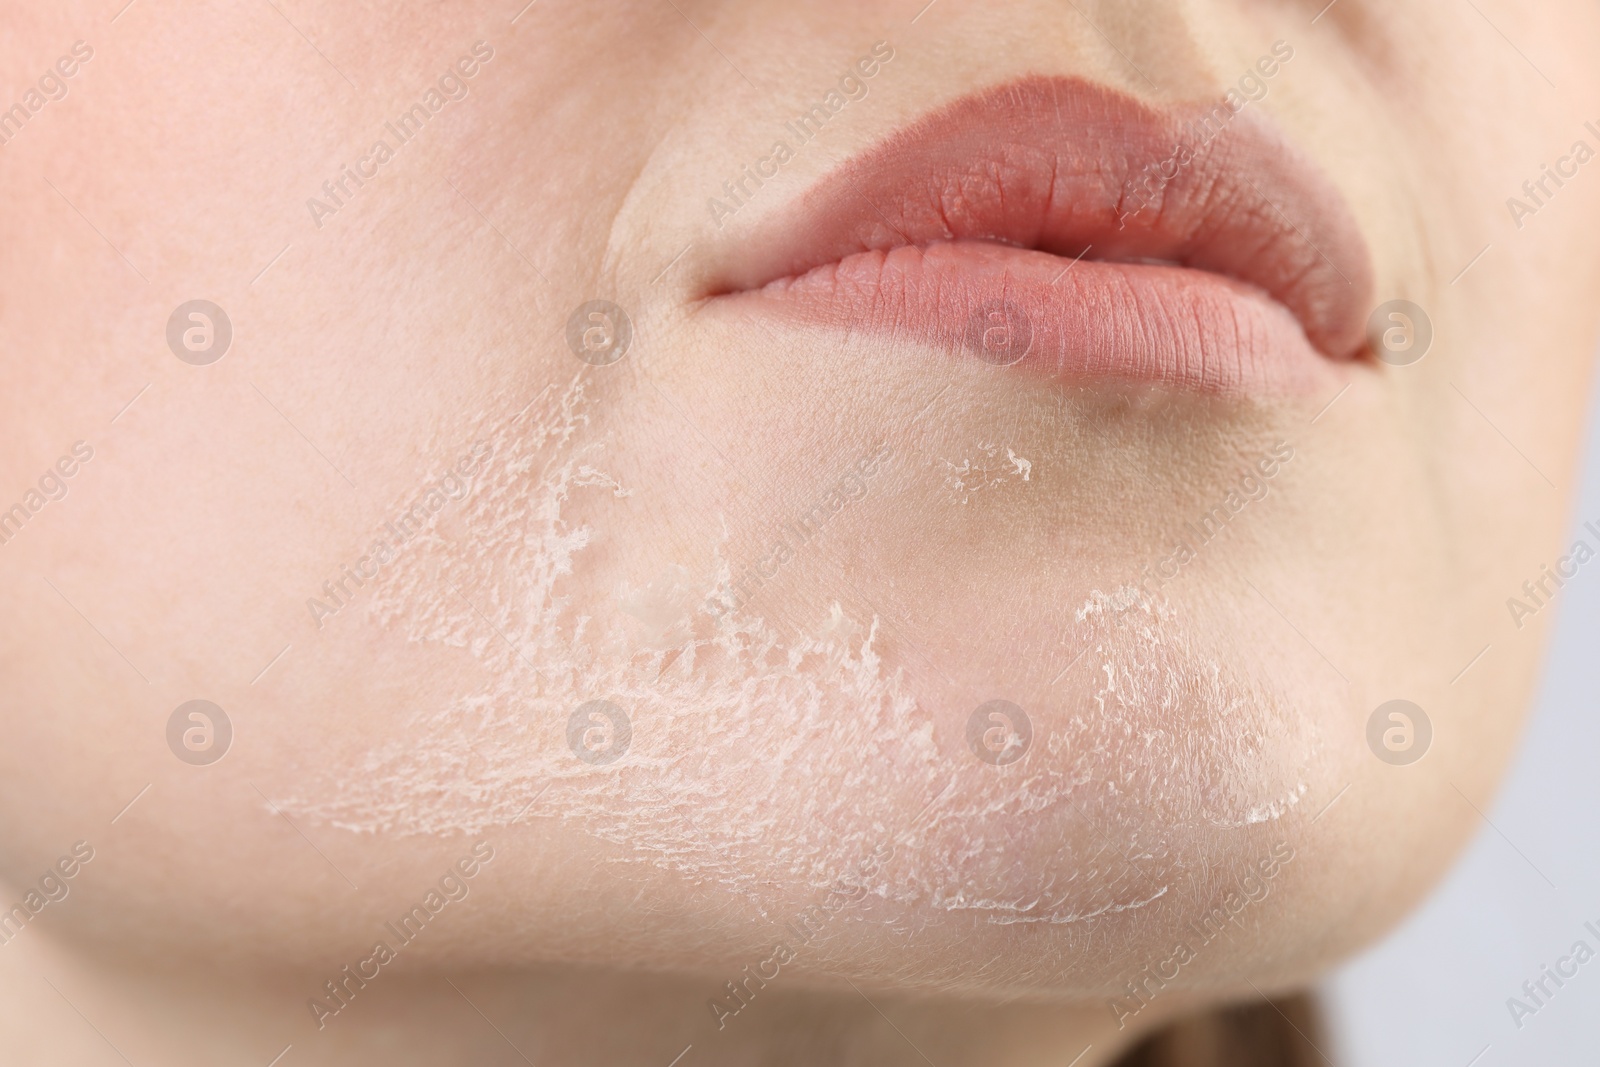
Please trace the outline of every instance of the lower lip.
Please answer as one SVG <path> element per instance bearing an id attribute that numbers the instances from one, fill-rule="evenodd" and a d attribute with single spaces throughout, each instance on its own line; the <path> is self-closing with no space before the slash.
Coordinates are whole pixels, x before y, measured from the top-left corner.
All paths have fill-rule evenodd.
<path id="1" fill-rule="evenodd" d="M 1208 394 L 1307 394 L 1327 387 L 1338 372 L 1311 345 L 1294 315 L 1258 290 L 1220 275 L 1176 266 L 1078 260 L 988 242 L 958 241 L 858 253 L 800 275 L 726 298 L 742 303 L 753 302 L 780 316 L 845 331 L 864 327 L 914 347 L 970 356 L 990 365 L 1013 367 L 1065 383 L 1121 382 L 1165 385 Z"/>

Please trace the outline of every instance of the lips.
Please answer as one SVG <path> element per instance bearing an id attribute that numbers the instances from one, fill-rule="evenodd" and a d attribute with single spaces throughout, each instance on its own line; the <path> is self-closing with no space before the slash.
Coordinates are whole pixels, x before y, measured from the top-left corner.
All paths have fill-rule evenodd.
<path id="1" fill-rule="evenodd" d="M 1222 103 L 1156 107 L 1079 79 L 1032 77 L 951 103 L 843 165 L 738 240 L 711 281 L 712 302 L 725 308 L 859 333 L 871 331 L 920 349 L 959 352 L 1071 382 L 1114 380 L 1163 383 L 1223 394 L 1295 390 L 1326 382 L 1334 365 L 1363 353 L 1373 271 L 1359 228 L 1334 185 L 1255 111 L 1233 112 Z"/>

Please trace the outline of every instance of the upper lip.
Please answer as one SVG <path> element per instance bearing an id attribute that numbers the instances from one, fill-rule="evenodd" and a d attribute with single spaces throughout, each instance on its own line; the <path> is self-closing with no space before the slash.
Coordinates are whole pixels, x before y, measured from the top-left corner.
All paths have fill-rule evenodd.
<path id="1" fill-rule="evenodd" d="M 838 168 L 751 231 L 712 280 L 712 295 L 760 288 L 862 252 L 951 241 L 995 242 L 1062 256 L 1137 263 L 1156 261 L 1218 274 L 1257 287 L 1294 314 L 1310 343 L 1327 357 L 1348 358 L 1363 350 L 1372 286 L 1370 255 L 1349 207 L 1334 185 L 1255 108 L 1235 113 L 1219 101 L 1156 106 L 1077 78 L 1033 76 L 965 97 L 911 124 Z"/>

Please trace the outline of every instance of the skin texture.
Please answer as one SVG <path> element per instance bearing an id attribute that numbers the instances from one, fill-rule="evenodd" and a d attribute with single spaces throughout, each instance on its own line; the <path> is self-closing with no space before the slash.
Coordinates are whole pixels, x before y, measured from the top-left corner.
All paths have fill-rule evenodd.
<path id="1" fill-rule="evenodd" d="M 1513 623 L 1505 601 L 1558 555 L 1596 327 L 1600 170 L 1585 168 L 1517 224 L 1505 201 L 1600 123 L 1600 16 L 1591 4 L 1337 3 L 1211 2 L 936 4 L 615 3 L 597 9 L 544 0 L 524 12 L 473 2 L 377 12 L 324 5 L 5 5 L 4 70 L 44 73 L 80 39 L 94 54 L 0 151 L 6 241 L 0 243 L 0 485 L 9 503 L 83 440 L 94 454 L 0 551 L 4 746 L 0 746 L 0 900 L 18 901 L 80 840 L 95 853 L 0 954 L 0 1060 L 58 1064 L 247 1062 L 324 1063 L 670 1063 L 858 1063 L 980 1063 L 1106 1062 L 1132 1035 L 1183 1008 L 1300 985 L 1400 919 L 1474 830 L 1514 742 L 1551 610 Z M 1403 368 L 1365 359 L 1336 396 L 1216 397 L 1161 387 L 1078 387 L 929 355 L 910 341 L 704 310 L 749 251 L 740 243 L 845 160 L 951 100 L 1030 73 L 1083 78 L 1159 103 L 1215 101 L 1281 39 L 1295 51 L 1254 102 L 1347 198 L 1372 254 L 1375 293 L 1425 307 L 1435 334 L 1426 359 Z M 894 55 L 815 140 L 721 224 L 706 202 L 881 40 Z M 492 50 L 454 100 L 337 206 L 320 191 L 480 40 Z M 459 885 L 424 930 L 320 1028 L 309 1002 L 429 891 Z M 232 347 L 208 367 L 175 359 L 164 334 L 174 307 L 201 297 L 227 310 Z M 633 342 L 613 366 L 580 363 L 564 339 L 574 309 L 600 298 L 627 309 Z M 1425 708 L 1434 734 L 1424 760 L 1394 767 L 1367 747 L 1368 716 L 1395 697 Z M 975 708 L 995 698 L 1026 709 L 1033 735 L 1023 759 L 999 767 L 974 757 L 965 733 Z M 234 736 L 223 760 L 193 767 L 167 747 L 173 709 L 200 698 L 225 708 Z M 630 716 L 627 754 L 597 766 L 568 746 L 569 716 L 598 698 Z M 324 592 L 431 489 L 444 501 L 336 612 Z M 1233 492 L 1255 497 L 1174 574 L 1151 577 L 1185 529 Z M 838 486 L 850 502 L 774 566 L 786 525 Z M 1182 943 L 1193 951 L 1147 1006 L 1116 1000 Z M 777 944 L 794 953 L 735 1015 L 724 983 L 770 968 Z M 494 858 L 438 889 L 480 841 Z M 1226 937 L 1196 933 L 1219 905 L 1233 916 Z"/>

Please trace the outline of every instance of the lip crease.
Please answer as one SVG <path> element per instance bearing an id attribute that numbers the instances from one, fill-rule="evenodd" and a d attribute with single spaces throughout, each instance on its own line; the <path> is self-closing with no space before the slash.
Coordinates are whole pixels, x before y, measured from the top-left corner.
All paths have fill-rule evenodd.
<path id="1" fill-rule="evenodd" d="M 1366 349 L 1365 322 L 1373 285 L 1369 253 L 1349 207 L 1331 181 L 1259 114 L 1212 103 L 1155 106 L 1079 78 L 1033 76 L 948 103 L 841 166 L 737 241 L 708 286 L 711 303 L 951 351 L 963 350 L 991 364 L 1013 365 L 1065 381 L 1119 380 L 1162 383 L 1213 393 L 1297 392 L 1327 383 L 1336 363 L 1356 358 Z"/>

